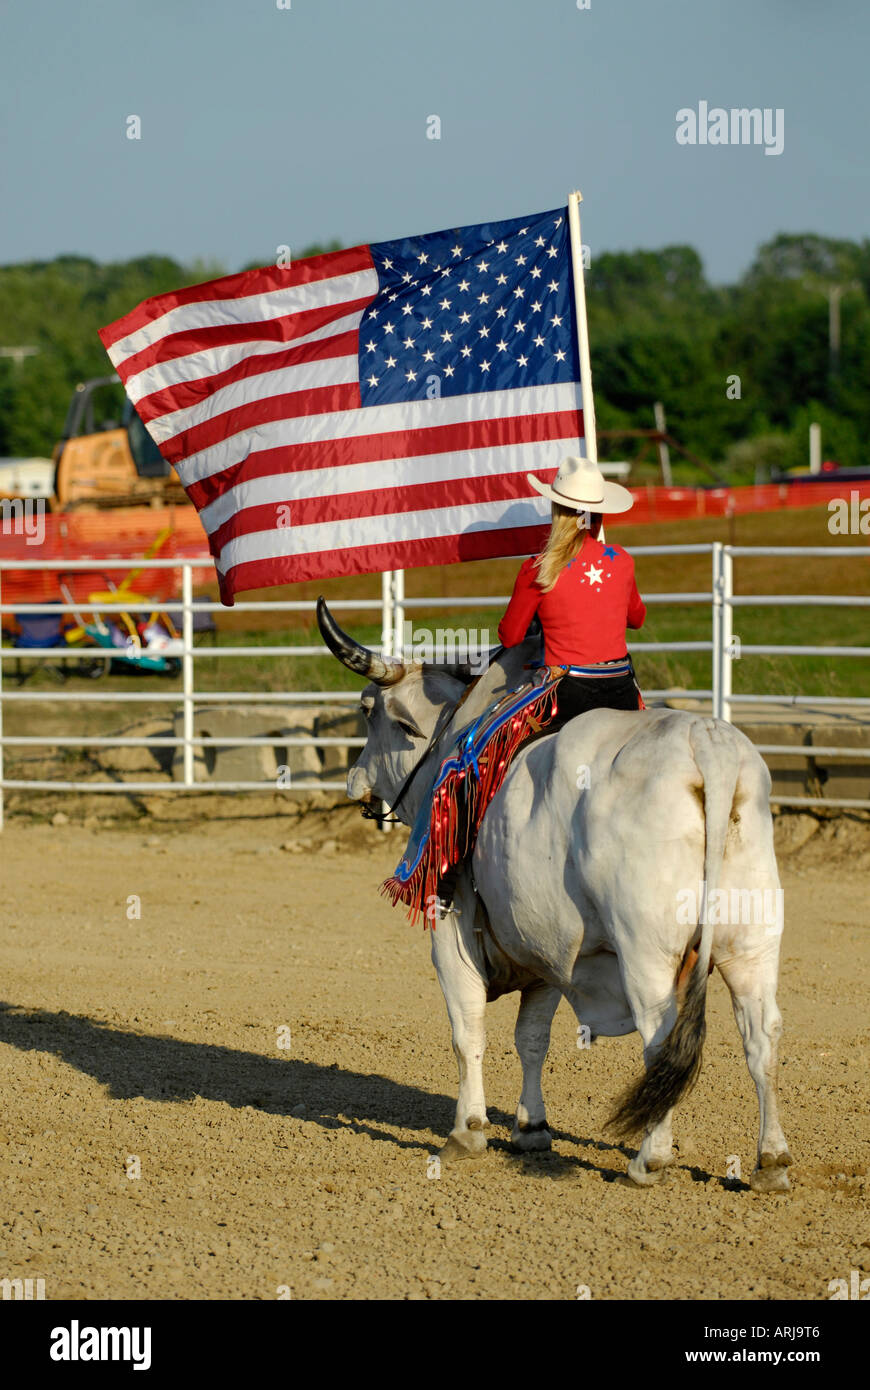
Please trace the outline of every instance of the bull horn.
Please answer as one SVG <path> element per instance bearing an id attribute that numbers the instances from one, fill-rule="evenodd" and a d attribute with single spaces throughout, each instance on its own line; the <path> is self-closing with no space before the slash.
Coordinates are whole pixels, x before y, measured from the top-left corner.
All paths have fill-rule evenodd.
<path id="1" fill-rule="evenodd" d="M 349 669 L 382 686 L 388 686 L 397 683 L 405 674 L 405 663 L 398 658 L 380 656 L 348 636 L 338 625 L 329 610 L 324 598 L 319 596 L 316 607 L 318 627 L 326 645 L 335 657 Z"/>

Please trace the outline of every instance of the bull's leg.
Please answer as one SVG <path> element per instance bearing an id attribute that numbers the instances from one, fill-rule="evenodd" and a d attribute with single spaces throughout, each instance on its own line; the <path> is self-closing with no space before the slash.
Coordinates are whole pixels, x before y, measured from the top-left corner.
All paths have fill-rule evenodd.
<path id="1" fill-rule="evenodd" d="M 463 928 L 451 910 L 436 922 L 432 937 L 432 957 L 446 1003 L 452 1031 L 453 1048 L 459 1068 L 459 1090 L 454 1126 L 440 1153 L 441 1158 L 447 1160 L 480 1156 L 485 1152 L 487 1143 L 485 1131 L 489 1126 L 484 1097 L 482 1066 L 486 1040 L 484 1019 L 486 1003 L 486 982 L 469 944 L 463 940 Z"/>
<path id="2" fill-rule="evenodd" d="M 542 982 L 536 982 L 521 991 L 521 997 L 515 1032 L 515 1045 L 522 1064 L 523 1084 L 511 1140 L 514 1148 L 522 1152 L 550 1150 L 552 1137 L 546 1122 L 545 1106 L 541 1088 L 542 1067 L 549 1048 L 551 1023 L 561 997 L 558 990 Z"/>
<path id="3" fill-rule="evenodd" d="M 793 1161 L 779 1122 L 777 1096 L 777 1064 L 778 1042 L 781 1031 L 781 1017 L 776 1001 L 777 951 L 771 946 L 760 965 L 757 954 L 735 958 L 718 966 L 731 993 L 734 1013 L 743 1041 L 748 1068 L 758 1094 L 760 1121 L 756 1168 L 750 1176 L 750 1185 L 755 1192 L 787 1191 L 790 1186 L 786 1169 Z"/>

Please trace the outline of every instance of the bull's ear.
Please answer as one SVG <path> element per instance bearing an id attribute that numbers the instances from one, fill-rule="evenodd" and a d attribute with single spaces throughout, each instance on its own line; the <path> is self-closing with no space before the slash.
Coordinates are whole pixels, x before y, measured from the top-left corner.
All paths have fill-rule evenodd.
<path id="1" fill-rule="evenodd" d="M 439 666 L 424 665 L 422 671 L 422 687 L 424 695 L 433 704 L 439 707 L 449 704 L 455 704 L 466 689 L 466 682 L 450 672 Z"/>

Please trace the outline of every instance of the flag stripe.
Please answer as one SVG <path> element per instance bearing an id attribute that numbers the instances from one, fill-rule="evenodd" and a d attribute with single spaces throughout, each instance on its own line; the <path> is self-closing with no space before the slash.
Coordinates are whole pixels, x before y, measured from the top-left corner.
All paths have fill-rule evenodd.
<path id="1" fill-rule="evenodd" d="M 219 306 L 226 303 L 230 321 L 238 321 L 238 314 L 230 311 L 230 306 L 249 305 L 251 299 L 265 294 L 292 292 L 300 286 L 319 284 L 373 270 L 370 247 L 364 245 L 303 260 L 286 267 L 269 266 L 243 272 L 150 298 L 128 314 L 100 330 L 100 337 L 107 351 L 121 346 L 142 330 L 151 331 L 157 324 L 164 324 L 168 316 L 178 310 L 207 305 L 218 311 L 212 321 L 222 321 Z M 164 326 L 163 332 L 175 331 Z"/>
<path id="2" fill-rule="evenodd" d="M 377 274 L 372 268 L 306 285 L 288 285 L 274 291 L 250 294 L 241 299 L 206 301 L 174 308 L 115 343 L 108 351 L 115 368 L 128 367 L 127 359 L 138 355 L 169 335 L 196 334 L 216 326 L 229 329 L 265 323 L 291 313 L 296 315 L 327 306 L 344 306 L 351 300 L 370 297 L 377 292 Z"/>
<path id="3" fill-rule="evenodd" d="M 315 444 L 323 440 L 342 445 L 336 452 L 336 460 L 346 458 L 345 442 L 368 436 L 403 432 L 415 434 L 440 425 L 462 424 L 573 410 L 577 421 L 580 417 L 581 399 L 579 383 L 563 383 L 554 385 L 517 388 L 503 392 L 482 392 L 467 396 L 408 402 L 361 409 L 346 409 L 335 414 L 312 415 L 302 419 L 269 419 L 247 434 L 233 435 L 188 457 L 178 464 L 179 476 L 185 487 L 232 468 L 255 453 L 295 445 Z M 402 446 L 402 456 L 411 451 Z"/>
<path id="4" fill-rule="evenodd" d="M 150 433 L 159 445 L 185 435 L 229 412 L 239 412 L 243 406 L 278 396 L 306 391 L 315 387 L 357 383 L 357 355 L 354 351 L 356 334 L 345 334 L 338 338 L 287 350 L 268 359 L 253 358 L 239 364 L 220 376 L 161 392 L 140 403 L 139 414 L 150 427 Z M 182 392 L 190 397 L 190 404 L 183 405 Z M 225 436 L 222 421 L 218 426 L 220 438 Z M 167 411 L 164 407 L 177 401 L 177 407 Z"/>
<path id="5" fill-rule="evenodd" d="M 525 556 L 538 552 L 545 542 L 549 526 L 546 522 L 541 524 L 493 530 L 433 539 L 388 540 L 368 545 L 354 545 L 331 551 L 303 551 L 293 556 L 246 561 L 235 567 L 231 577 L 220 576 L 222 599 L 227 603 L 235 592 L 333 577 L 509 556 Z"/>
<path id="6" fill-rule="evenodd" d="M 292 535 L 285 538 L 290 550 L 298 544 L 305 529 L 322 524 L 338 530 L 334 523 L 381 517 L 388 519 L 405 513 L 444 509 L 461 502 L 480 507 L 487 502 L 502 503 L 519 500 L 525 505 L 530 503 L 525 471 L 528 462 L 521 450 L 514 450 L 515 466 L 512 471 L 469 476 L 467 462 L 464 475 L 407 484 L 393 495 L 382 486 L 332 497 L 295 498 L 288 504 L 284 499 L 257 504 L 250 502 L 239 508 L 213 529 L 206 523 L 213 554 L 221 554 L 232 541 L 292 525 Z"/>
<path id="7" fill-rule="evenodd" d="M 208 528 L 209 507 L 232 495 L 234 488 L 245 486 L 255 487 L 263 479 L 269 488 L 286 489 L 294 495 L 308 496 L 356 489 L 357 470 L 368 464 L 383 470 L 384 486 L 395 487 L 407 481 L 405 469 L 412 473 L 417 459 L 418 478 L 432 456 L 464 455 L 469 450 L 496 450 L 499 446 L 562 441 L 567 448 L 579 445 L 576 410 L 488 420 L 477 420 L 404 433 L 399 431 L 344 441 L 339 451 L 333 440 L 279 447 L 252 454 L 232 469 L 188 486 L 188 493 Z M 325 469 L 333 470 L 331 478 L 318 483 L 317 473 Z M 534 458 L 527 457 L 526 467 L 534 465 Z"/>
<path id="8" fill-rule="evenodd" d="M 521 500 L 503 499 L 479 504 L 475 501 L 413 513 L 384 514 L 259 531 L 230 539 L 215 556 L 220 570 L 225 574 L 240 563 L 294 555 L 300 548 L 305 553 L 374 545 L 386 540 L 444 541 L 500 527 L 509 509 L 515 526 L 526 527 L 541 523 L 549 513 L 549 505 L 544 499 L 527 496 Z"/>
<path id="9" fill-rule="evenodd" d="M 251 340 L 246 325 L 234 329 L 235 341 L 203 347 L 203 343 L 212 343 L 208 330 L 203 330 L 191 343 L 189 335 L 177 335 L 183 341 L 175 345 L 180 356 L 170 356 L 166 345 L 172 340 L 164 339 L 146 354 L 153 360 L 139 366 L 131 366 L 137 359 L 129 359 L 125 365 L 127 393 L 138 409 L 139 401 L 160 391 L 220 374 L 247 358 L 274 353 L 282 344 L 291 343 L 298 347 L 340 335 L 358 328 L 361 312 L 371 299 L 367 298 L 346 305 L 330 306 L 252 326 L 257 336 Z M 192 345 L 201 350 L 190 353 L 186 350 Z M 160 360 L 156 360 L 155 353 L 161 353 Z"/>

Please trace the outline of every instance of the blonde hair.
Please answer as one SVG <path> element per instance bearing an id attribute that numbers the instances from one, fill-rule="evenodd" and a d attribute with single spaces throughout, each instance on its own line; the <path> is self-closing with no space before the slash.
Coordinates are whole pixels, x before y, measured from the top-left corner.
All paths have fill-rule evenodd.
<path id="1" fill-rule="evenodd" d="M 545 593 L 552 590 L 566 565 L 578 554 L 587 533 L 586 527 L 579 529 L 577 523 L 579 513 L 575 510 L 554 502 L 552 506 L 552 522 L 547 544 L 536 560 L 537 583 Z M 592 513 L 589 528 L 593 535 L 598 528 L 596 524 L 600 519 L 600 514 Z"/>

